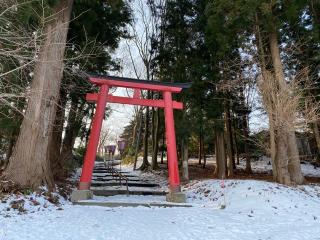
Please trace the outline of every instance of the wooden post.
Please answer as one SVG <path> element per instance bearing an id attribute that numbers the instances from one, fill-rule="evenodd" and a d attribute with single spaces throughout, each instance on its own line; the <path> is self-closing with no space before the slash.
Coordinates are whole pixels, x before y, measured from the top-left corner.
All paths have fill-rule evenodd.
<path id="1" fill-rule="evenodd" d="M 181 191 L 180 182 L 179 171 L 178 167 L 177 154 L 176 141 L 174 123 L 173 107 L 172 102 L 172 97 L 171 92 L 169 92 L 165 91 L 163 95 L 164 96 L 165 106 L 164 113 L 165 111 L 165 123 L 166 131 L 167 153 L 169 175 L 169 179 L 170 187 L 171 192 L 179 192 Z"/>
<path id="2" fill-rule="evenodd" d="M 93 172 L 97 149 L 99 141 L 102 124 L 104 118 L 107 99 L 109 89 L 109 85 L 101 85 L 100 90 L 97 102 L 96 112 L 93 120 L 92 127 L 88 144 L 88 146 L 84 160 L 84 163 L 81 176 L 80 181 L 78 188 L 80 190 L 89 190 L 91 185 L 92 173 Z"/>

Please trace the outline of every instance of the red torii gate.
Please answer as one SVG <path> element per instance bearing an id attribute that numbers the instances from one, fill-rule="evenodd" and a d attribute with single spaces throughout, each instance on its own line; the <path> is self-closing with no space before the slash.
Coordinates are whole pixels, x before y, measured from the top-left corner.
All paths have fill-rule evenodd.
<path id="1" fill-rule="evenodd" d="M 89 81 L 100 88 L 99 93 L 89 93 L 86 97 L 87 101 L 92 102 L 97 102 L 96 111 L 94 116 L 87 149 L 84 160 L 80 182 L 78 188 L 78 200 L 91 197 L 86 194 L 81 194 L 81 190 L 83 192 L 90 190 L 92 176 L 101 129 L 107 102 L 114 103 L 137 105 L 164 108 L 166 133 L 167 153 L 170 191 L 167 197 L 167 201 L 183 202 L 185 197 L 181 192 L 179 173 L 177 158 L 177 153 L 173 109 L 183 109 L 183 103 L 174 101 L 172 99 L 172 93 L 180 93 L 185 88 L 189 88 L 192 84 L 166 83 L 155 81 L 140 80 L 136 79 L 107 76 L 100 76 L 98 77 L 89 77 Z M 134 93 L 133 97 L 128 97 L 114 96 L 108 92 L 111 87 L 117 87 L 134 89 Z M 141 90 L 147 90 L 161 92 L 164 98 L 159 100 L 141 98 Z"/>

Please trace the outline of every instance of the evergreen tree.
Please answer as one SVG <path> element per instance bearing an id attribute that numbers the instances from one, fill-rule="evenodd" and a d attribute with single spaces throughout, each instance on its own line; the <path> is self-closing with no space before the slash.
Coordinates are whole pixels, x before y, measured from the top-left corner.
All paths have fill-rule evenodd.
<path id="1" fill-rule="evenodd" d="M 297 106 L 293 104 L 288 88 L 285 77 L 286 71 L 280 55 L 281 50 L 281 37 L 287 33 L 286 26 L 292 24 L 289 19 L 297 19 L 301 16 L 302 12 L 300 11 L 301 1 L 297 1 L 293 4 L 286 1 L 259 1 L 243 0 L 230 2 L 217 0 L 208 5 L 209 28 L 212 33 L 216 32 L 220 34 L 213 37 L 224 52 L 228 49 L 232 38 L 237 40 L 240 44 L 247 43 L 254 37 L 262 80 L 259 86 L 263 97 L 264 105 L 269 117 L 271 145 L 271 153 L 273 164 L 273 170 L 274 178 L 279 182 L 287 184 L 294 183 L 302 183 L 303 179 L 301 172 L 299 158 L 293 125 L 294 125 L 294 116 Z M 277 98 L 281 98 L 281 104 L 277 104 Z M 289 104 L 291 108 L 284 109 Z"/>

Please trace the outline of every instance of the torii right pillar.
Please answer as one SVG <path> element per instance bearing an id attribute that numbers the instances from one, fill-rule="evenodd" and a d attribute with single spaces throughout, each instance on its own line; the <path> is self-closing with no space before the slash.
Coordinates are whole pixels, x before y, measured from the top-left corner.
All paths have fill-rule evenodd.
<path id="1" fill-rule="evenodd" d="M 172 202 L 182 203 L 186 202 L 186 198 L 185 194 L 181 192 L 181 188 L 180 181 L 178 163 L 177 156 L 177 152 L 175 132 L 174 119 L 173 108 L 172 93 L 168 91 L 163 92 L 164 104 L 165 123 L 166 131 L 167 159 L 168 163 L 169 183 L 170 187 L 169 192 L 167 195 L 167 201 Z"/>

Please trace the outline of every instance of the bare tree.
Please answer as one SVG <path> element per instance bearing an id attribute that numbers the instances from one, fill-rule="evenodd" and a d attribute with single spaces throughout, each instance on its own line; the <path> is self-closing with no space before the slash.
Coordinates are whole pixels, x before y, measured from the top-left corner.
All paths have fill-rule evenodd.
<path id="1" fill-rule="evenodd" d="M 160 16 L 154 14 L 154 6 L 158 4 L 163 4 L 164 0 L 153 2 L 145 0 L 135 0 L 133 3 L 137 18 L 130 27 L 130 32 L 132 36 L 131 42 L 127 41 L 127 48 L 135 74 L 138 79 L 141 78 L 152 81 L 154 79 L 153 62 L 156 54 L 152 46 L 153 39 L 159 35 L 159 26 Z M 143 162 L 140 168 L 141 170 L 147 169 L 150 165 L 148 158 L 148 142 L 150 130 L 150 111 L 149 107 L 146 107 L 144 117 L 144 130 L 143 145 L 144 151 Z M 159 134 L 158 133 L 159 123 L 158 110 L 152 109 L 152 117 L 153 121 L 152 134 L 153 145 L 152 166 L 153 169 L 157 168 L 157 153 L 158 149 L 156 145 L 158 145 Z M 149 98 L 156 97 L 148 91 L 144 95 L 144 97 Z M 144 67 L 141 68 L 137 67 L 140 65 Z M 140 113 L 140 110 L 136 111 Z"/>
<path id="2" fill-rule="evenodd" d="M 103 156 L 104 152 L 104 146 L 105 146 L 107 141 L 110 134 L 110 129 L 104 129 L 101 131 L 100 138 L 98 148 L 98 152 L 100 156 Z"/>
<path id="3" fill-rule="evenodd" d="M 30 92 L 29 91 L 31 75 L 39 50 L 40 43 L 44 36 L 42 25 L 27 26 L 21 22 L 17 16 L 24 8 L 29 2 L 19 2 L 12 0 L 6 0 L 0 4 L 0 103 L 2 118 L 9 120 L 12 119 L 12 124 L 10 128 L 1 129 L 1 139 L 4 144 L 1 150 L 1 154 L 5 152 L 5 157 L 3 162 L 6 166 L 12 154 L 19 132 L 19 125 L 22 120 L 26 102 L 26 98 Z M 46 20 L 46 16 L 38 15 L 39 21 L 43 22 Z"/>
<path id="4" fill-rule="evenodd" d="M 256 31 L 255 36 L 257 40 L 257 45 L 259 60 L 259 64 L 261 71 L 259 86 L 263 101 L 264 108 L 268 114 L 270 131 L 270 149 L 273 168 L 274 179 L 279 182 L 285 184 L 301 184 L 304 180 L 301 170 L 299 153 L 296 139 L 295 130 L 301 118 L 298 113 L 304 112 L 303 116 L 304 122 L 314 121 L 315 111 L 309 106 L 306 108 L 300 104 L 303 97 L 299 82 L 301 78 L 300 74 L 296 74 L 290 78 L 286 76 L 280 54 L 281 50 L 278 41 L 278 31 L 272 28 L 267 35 L 260 30 L 258 17 L 256 15 Z"/>
<path id="5" fill-rule="evenodd" d="M 18 110 L 12 102 L 15 98 L 25 98 L 28 94 L 26 87 L 28 84 L 29 73 L 31 72 L 37 57 L 40 43 L 44 36 L 42 26 L 40 24 L 37 29 L 28 29 L 21 23 L 16 20 L 16 16 L 18 9 L 23 8 L 28 2 L 19 4 L 15 1 L 11 0 L 5 0 L 0 7 L 0 91 L 0 103 L 7 105 Z M 14 75 L 20 79 L 19 83 L 16 81 L 12 81 L 12 76 Z M 42 21 L 46 21 L 46 16 L 38 16 Z"/>

